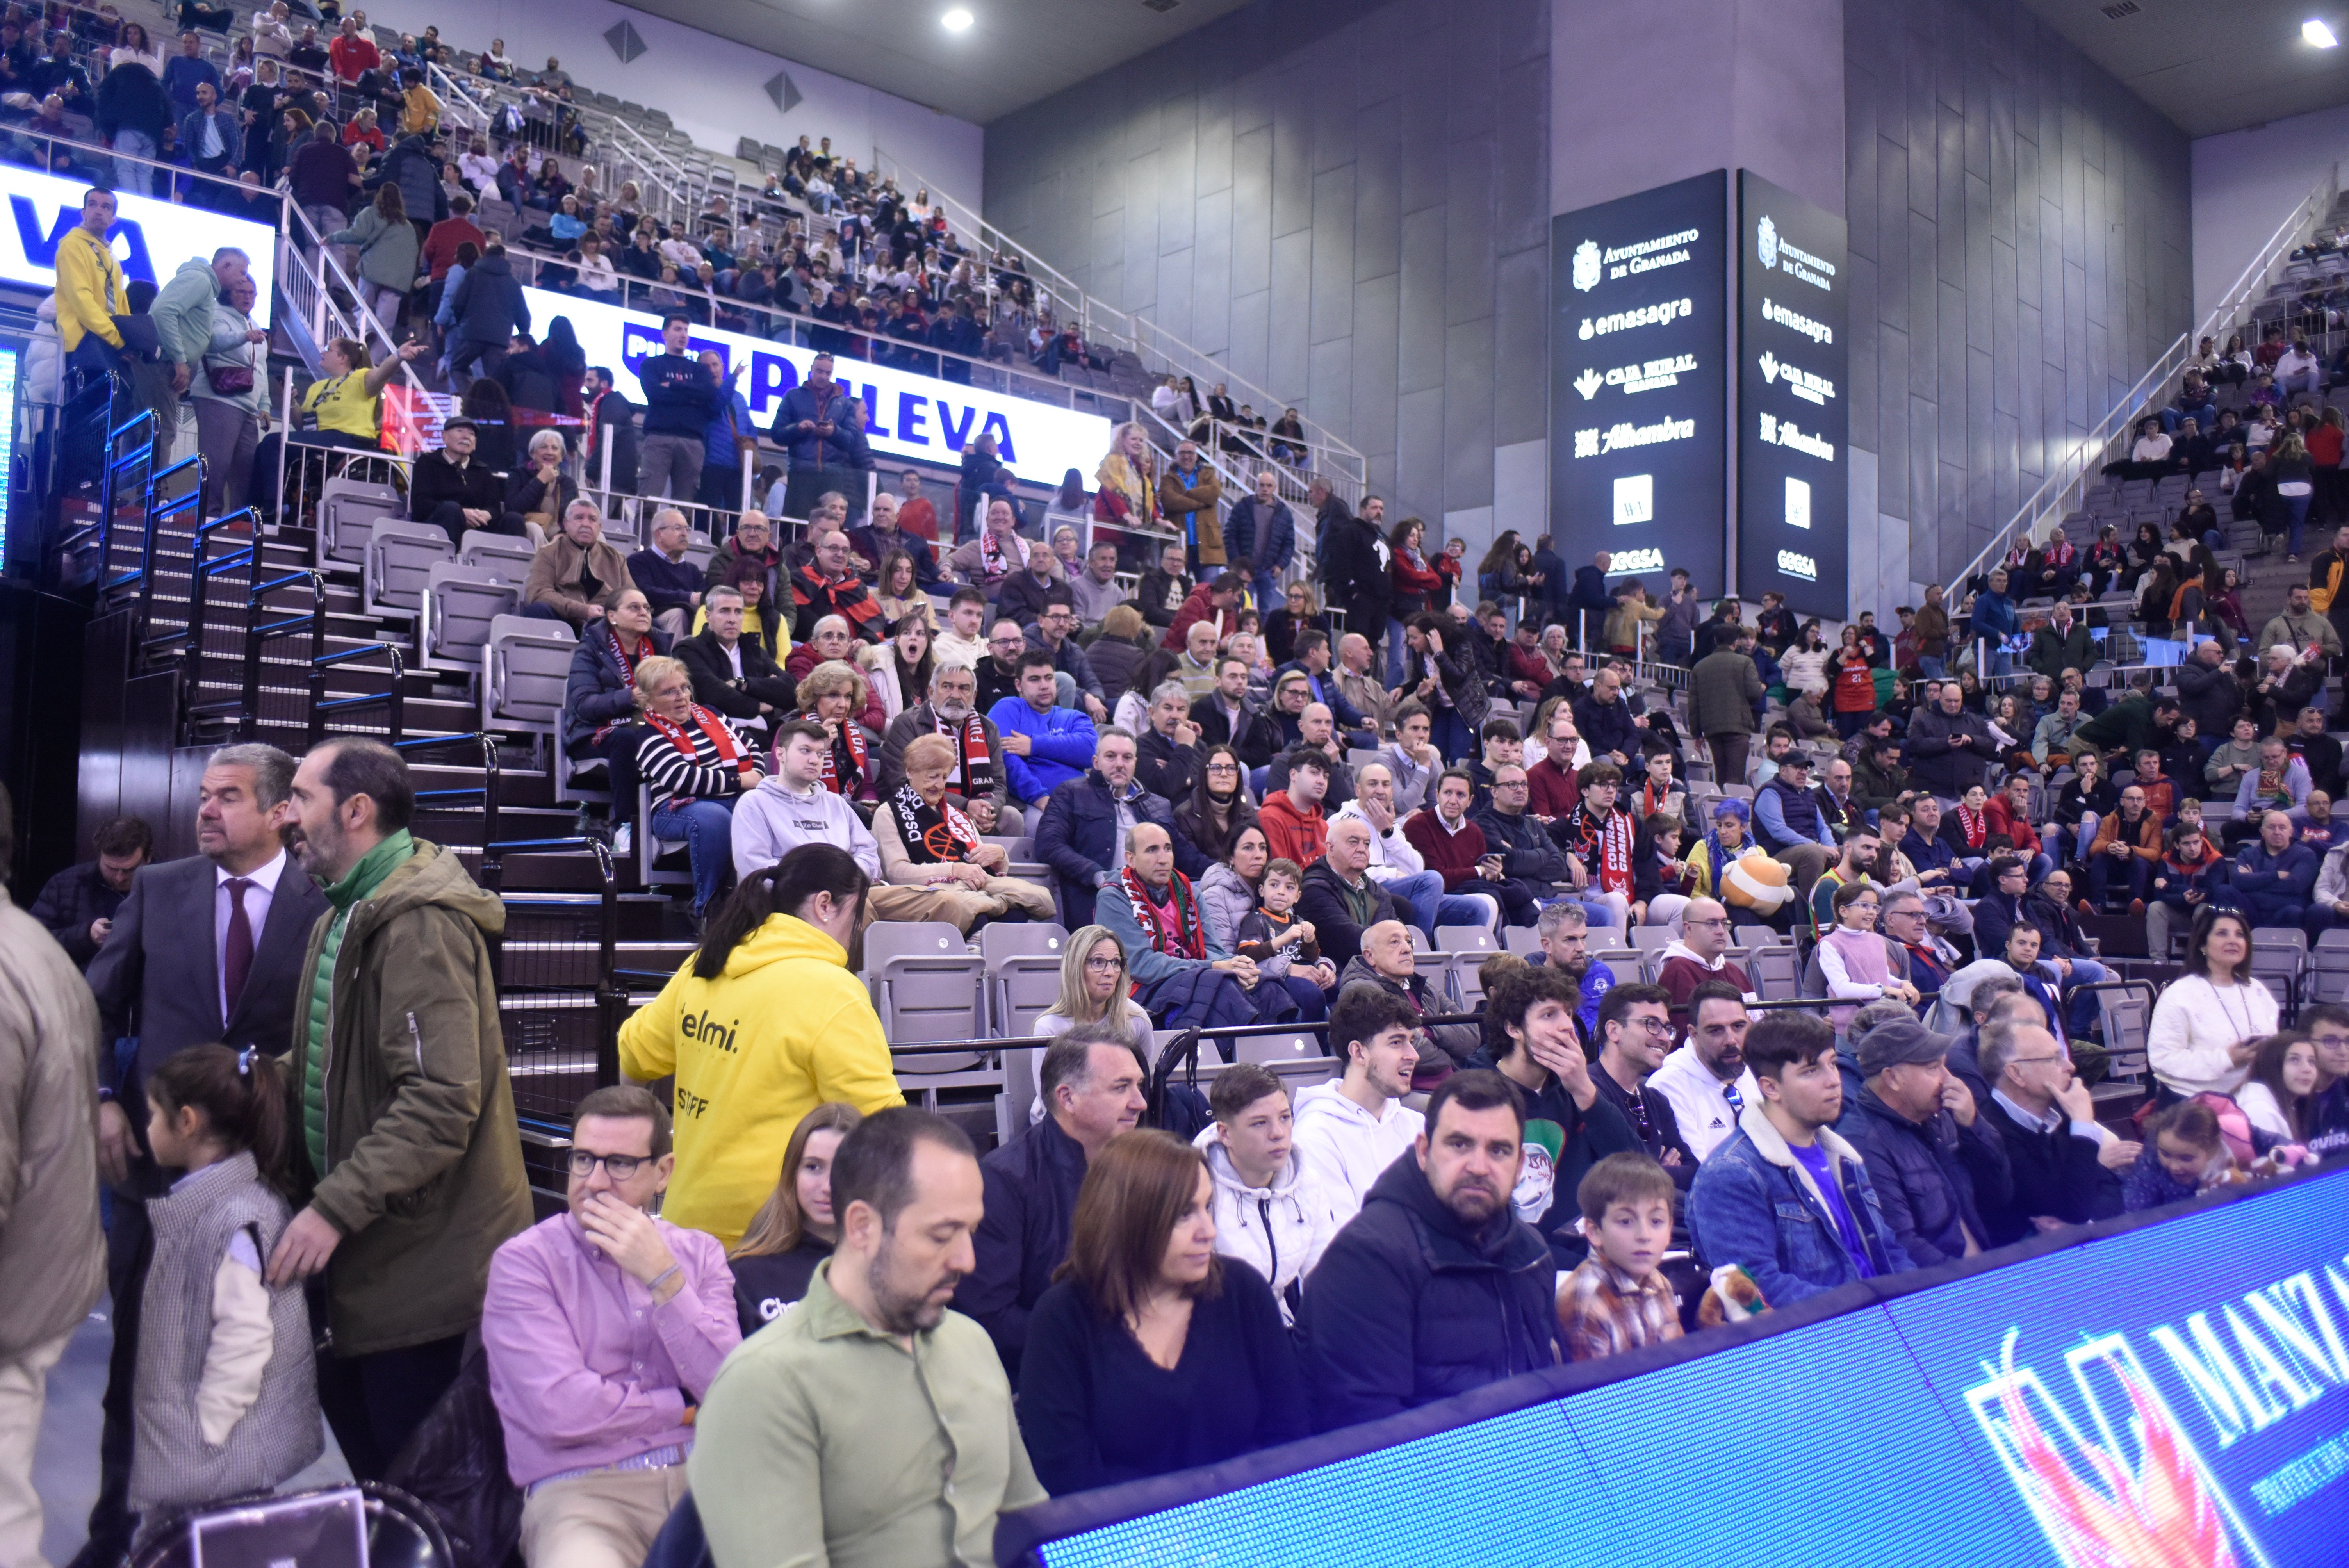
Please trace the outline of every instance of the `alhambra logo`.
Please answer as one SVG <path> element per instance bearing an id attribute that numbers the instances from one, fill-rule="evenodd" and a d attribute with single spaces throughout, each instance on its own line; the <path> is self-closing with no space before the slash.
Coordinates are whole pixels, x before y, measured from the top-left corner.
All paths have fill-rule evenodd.
<path id="1" fill-rule="evenodd" d="M 1571 280 L 1577 291 L 1588 292 L 1600 282 L 1602 266 L 1599 248 L 1594 241 L 1585 240 L 1573 253 Z"/>
<path id="2" fill-rule="evenodd" d="M 1773 220 L 1765 214 L 1760 219 L 1756 231 L 1758 258 L 1765 270 L 1775 268 L 1778 255 L 1778 234 Z"/>

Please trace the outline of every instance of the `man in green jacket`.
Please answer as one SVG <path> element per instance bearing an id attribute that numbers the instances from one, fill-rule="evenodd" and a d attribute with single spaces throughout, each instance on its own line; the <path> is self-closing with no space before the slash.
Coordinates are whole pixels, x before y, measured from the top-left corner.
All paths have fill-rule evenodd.
<path id="1" fill-rule="evenodd" d="M 1751 629 L 1741 629 L 1734 644 L 1723 644 L 1695 665 L 1691 676 L 1691 728 L 1704 738 L 1712 752 L 1716 780 L 1723 784 L 1744 784 L 1748 752 L 1754 734 L 1759 729 L 1759 714 L 1765 692 L 1752 655 L 1754 640 Z"/>
<path id="2" fill-rule="evenodd" d="M 287 1068 L 299 1212 L 288 1224 L 268 1264 L 272 1285 L 325 1272 L 328 1347 L 318 1370 L 318 1398 L 356 1477 L 377 1480 L 457 1375 L 465 1336 L 477 1326 L 492 1253 L 533 1222 L 488 944 L 504 924 L 502 901 L 476 885 L 451 851 L 409 836 L 414 790 L 399 754 L 372 739 L 336 737 L 311 749 L 292 782 L 293 851 L 332 905 L 310 935 Z"/>

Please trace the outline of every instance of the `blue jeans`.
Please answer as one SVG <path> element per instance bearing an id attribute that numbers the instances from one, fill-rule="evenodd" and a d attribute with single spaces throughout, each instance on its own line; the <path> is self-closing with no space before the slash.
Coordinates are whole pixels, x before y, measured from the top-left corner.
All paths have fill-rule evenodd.
<path id="1" fill-rule="evenodd" d="M 2302 531 L 2313 496 L 2305 494 L 2297 496 L 2281 497 L 2286 503 L 2289 512 L 2287 550 L 2290 554 L 2298 554 L 2301 549 Z"/>
<path id="2" fill-rule="evenodd" d="M 152 181 L 157 171 L 136 159 L 154 160 L 158 150 L 155 139 L 140 131 L 123 127 L 114 133 L 110 145 L 116 152 L 124 155 L 114 160 L 116 182 L 119 187 L 141 195 L 153 195 Z"/>
<path id="3" fill-rule="evenodd" d="M 1433 942 L 1436 927 L 1448 924 L 1476 925 L 1493 929 L 1499 912 L 1489 895 L 1444 893 L 1442 872 L 1423 872 L 1386 881 L 1385 889 L 1393 898 L 1410 906 L 1412 922 Z"/>
<path id="4" fill-rule="evenodd" d="M 1405 629 L 1402 620 L 1390 618 L 1386 624 L 1385 684 L 1391 689 L 1400 686 L 1403 680 L 1405 645 Z M 1369 628 L 1361 628 L 1365 635 L 1369 634 Z"/>
<path id="5" fill-rule="evenodd" d="M 1946 665 L 1943 657 L 1919 655 L 1917 664 L 1920 674 L 1930 678 L 1940 679 L 1946 677 Z"/>
<path id="6" fill-rule="evenodd" d="M 649 828 L 655 838 L 671 842 L 681 839 L 688 844 L 694 884 L 693 913 L 698 919 L 720 894 L 731 867 L 730 806 L 716 799 L 694 799 L 663 805 L 652 811 Z"/>
<path id="7" fill-rule="evenodd" d="M 2110 979 L 2110 972 L 2101 964 L 2090 959 L 2077 958 L 2072 960 L 2071 990 L 2067 998 L 2066 1024 L 2071 1038 L 2083 1038 L 2096 1022 L 2100 1013 L 2099 993 L 2079 988 Z M 2061 976 L 2054 963 L 2044 960 L 2034 965 L 2039 974 L 2053 985 L 2061 983 Z"/>

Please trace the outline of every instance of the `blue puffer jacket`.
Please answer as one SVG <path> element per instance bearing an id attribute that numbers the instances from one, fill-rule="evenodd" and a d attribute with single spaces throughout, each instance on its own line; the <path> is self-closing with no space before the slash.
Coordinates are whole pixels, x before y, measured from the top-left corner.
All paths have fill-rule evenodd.
<path id="1" fill-rule="evenodd" d="M 2280 855 L 2271 853 L 2257 840 L 2238 851 L 2225 875 L 2236 901 L 2251 913 L 2255 925 L 2300 925 L 2321 866 L 2316 854 L 2304 844 L 2290 843 Z"/>
<path id="2" fill-rule="evenodd" d="M 1031 744 L 1028 756 L 1007 753 L 1003 759 L 1009 796 L 1024 805 L 1047 798 L 1059 786 L 1082 775 L 1097 749 L 1097 735 L 1092 721 L 1077 710 L 1054 707 L 1039 714 L 1026 699 L 1016 695 L 1000 697 L 987 715 L 1003 737 L 1024 736 Z"/>
<path id="3" fill-rule="evenodd" d="M 1298 1322 L 1303 1344 L 1301 1361 L 1317 1430 L 1326 1430 L 1379 1418 L 1555 1364 L 1557 1261 L 1539 1235 L 1506 1207 L 1479 1231 L 1470 1232 L 1439 1202 L 1413 1154 L 1406 1150 L 1372 1182 L 1361 1211 L 1341 1229 L 1308 1278 Z"/>
<path id="4" fill-rule="evenodd" d="M 1689 1192 L 1686 1209 L 1692 1240 L 1708 1267 L 1735 1262 L 1753 1277 L 1772 1307 L 1781 1307 L 1861 1278 L 1818 1191 L 1758 1105 L 1749 1105 L 1740 1119 L 1740 1131 L 1704 1161 Z M 1886 1224 L 1877 1193 L 1860 1154 L 1839 1135 L 1822 1128 L 1818 1141 L 1837 1161 L 1842 1191 L 1877 1275 L 1882 1276 L 1914 1266 Z"/>
<path id="5" fill-rule="evenodd" d="M 1978 1113 L 1971 1128 L 1961 1128 L 1951 1111 L 1941 1108 L 1924 1124 L 1914 1123 L 1883 1102 L 1873 1090 L 1864 1088 L 1847 1105 L 1836 1128 L 1862 1155 L 1886 1219 L 1888 1233 L 1920 1268 L 1963 1256 L 1968 1233 L 1983 1245 L 1990 1244 L 1982 1208 L 2004 1209 L 2011 1193 L 2012 1178 L 2002 1140 L 1987 1119 Z"/>

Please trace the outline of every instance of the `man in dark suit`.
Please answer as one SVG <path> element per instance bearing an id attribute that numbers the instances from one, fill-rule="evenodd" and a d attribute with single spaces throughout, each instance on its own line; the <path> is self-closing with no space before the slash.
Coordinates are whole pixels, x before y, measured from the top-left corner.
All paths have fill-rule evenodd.
<path id="1" fill-rule="evenodd" d="M 217 1042 L 282 1057 L 287 1050 L 303 959 L 311 930 L 329 908 L 323 894 L 288 855 L 280 834 L 295 761 L 273 747 L 240 744 L 214 752 L 201 780 L 197 825 L 199 855 L 141 868 L 88 974 L 104 1015 L 134 1017 L 135 1051 L 122 1071 L 101 1063 L 100 1171 L 115 1191 L 109 1237 L 114 1335 L 101 1440 L 101 1485 L 89 1522 L 90 1562 L 106 1563 L 128 1551 L 133 1526 L 126 1501 L 131 1448 L 130 1397 L 137 1356 L 140 1305 L 152 1245 L 144 1201 L 166 1190 L 161 1171 L 143 1147 L 146 1079 L 163 1060 L 191 1046 Z"/>
<path id="2" fill-rule="evenodd" d="M 729 584 L 709 590 L 705 601 L 706 629 L 677 644 L 672 652 L 685 665 L 692 683 L 694 700 L 738 721 L 764 720 L 771 724 L 795 707 L 796 686 L 756 638 L 743 638 L 744 603 L 741 590 Z"/>

